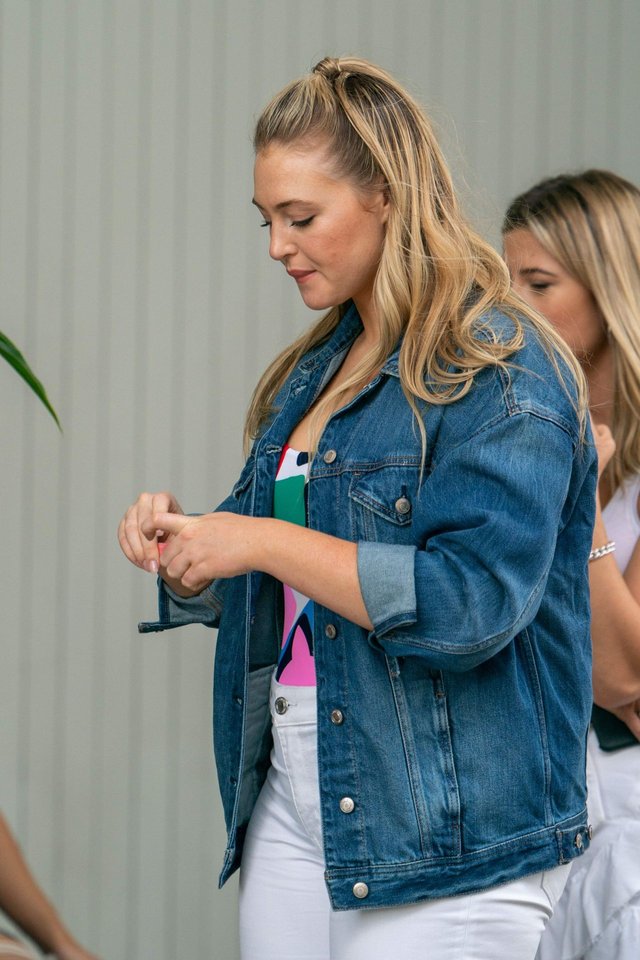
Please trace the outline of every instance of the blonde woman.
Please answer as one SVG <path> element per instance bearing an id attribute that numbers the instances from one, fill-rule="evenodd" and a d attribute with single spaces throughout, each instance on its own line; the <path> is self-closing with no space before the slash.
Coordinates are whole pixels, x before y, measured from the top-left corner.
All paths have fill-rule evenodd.
<path id="1" fill-rule="evenodd" d="M 269 253 L 297 285 L 305 305 L 324 314 L 270 366 L 256 389 L 246 424 L 251 453 L 231 495 L 214 513 L 186 518 L 172 493 L 142 494 L 124 517 L 118 534 L 124 553 L 136 566 L 160 575 L 160 618 L 142 629 L 162 630 L 195 620 L 219 627 L 214 687 L 214 748 L 230 840 L 220 882 L 240 866 L 240 942 L 244 960 L 419 960 L 531 960 L 572 861 L 590 844 L 585 806 L 584 751 L 591 704 L 587 566 L 596 476 L 594 451 L 585 438 L 584 382 L 578 363 L 549 326 L 513 297 L 505 264 L 467 225 L 459 210 L 448 170 L 424 112 L 392 77 L 364 60 L 327 58 L 276 96 L 257 121 L 254 200 L 269 240 Z"/>
<path id="2" fill-rule="evenodd" d="M 504 242 L 505 254 L 517 291 L 552 322 L 574 352 L 586 374 L 599 457 L 599 479 L 596 519 L 589 567 L 592 602 L 593 673 L 595 708 L 589 742 L 589 808 L 596 835 L 589 853 L 574 870 L 558 910 L 542 940 L 539 956 L 545 960 L 629 960 L 637 958 L 640 939 L 640 802 L 640 617 L 640 191 L 632 184 L 609 171 L 591 170 L 543 181 L 516 199 L 506 213 Z"/>

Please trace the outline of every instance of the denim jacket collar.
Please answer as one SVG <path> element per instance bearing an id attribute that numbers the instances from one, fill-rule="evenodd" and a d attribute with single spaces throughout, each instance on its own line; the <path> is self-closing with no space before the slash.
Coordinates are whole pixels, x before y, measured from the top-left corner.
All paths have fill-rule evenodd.
<path id="1" fill-rule="evenodd" d="M 343 352 L 352 344 L 363 328 L 362 324 L 355 305 L 351 303 L 327 342 L 322 345 L 314 352 L 299 364 L 300 372 L 311 372 L 320 366 L 326 366 L 332 358 Z M 399 376 L 399 357 L 401 340 L 383 366 L 381 372 L 397 377 Z"/>

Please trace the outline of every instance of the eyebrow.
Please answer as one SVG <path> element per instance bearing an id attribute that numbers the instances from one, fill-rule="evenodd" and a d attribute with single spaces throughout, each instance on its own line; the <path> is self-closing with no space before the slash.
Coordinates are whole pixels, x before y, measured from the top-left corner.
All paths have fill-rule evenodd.
<path id="1" fill-rule="evenodd" d="M 525 268 L 520 268 L 518 271 L 519 275 L 525 276 L 529 276 L 533 274 L 542 274 L 550 277 L 554 277 L 557 275 L 555 273 L 536 267 L 527 267 Z"/>
<path id="2" fill-rule="evenodd" d="M 291 199 L 276 204 L 274 210 L 280 210 L 285 209 L 292 205 L 298 204 L 305 205 L 309 205 L 309 201 L 306 201 L 298 199 Z M 264 209 L 258 202 L 254 197 L 251 202 L 254 205 L 260 209 Z"/>

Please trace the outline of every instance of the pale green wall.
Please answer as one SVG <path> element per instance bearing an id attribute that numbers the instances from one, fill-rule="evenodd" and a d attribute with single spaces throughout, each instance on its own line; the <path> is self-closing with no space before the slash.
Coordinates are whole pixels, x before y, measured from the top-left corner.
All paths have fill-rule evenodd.
<path id="1" fill-rule="evenodd" d="M 3 667 L 0 682 L 0 801 L 38 874 L 80 936 L 109 960 L 235 959 L 235 885 L 215 891 L 224 836 L 210 747 L 210 678 L 214 636 L 203 629 L 140 638 L 134 624 L 154 612 L 153 584 L 120 558 L 114 534 L 121 511 L 141 488 L 174 488 L 190 510 L 205 509 L 223 497 L 240 463 L 240 422 L 255 378 L 277 349 L 309 320 L 294 288 L 267 257 L 265 237 L 251 204 L 251 121 L 270 95 L 325 54 L 355 53 L 376 60 L 402 78 L 431 111 L 477 225 L 494 240 L 506 200 L 544 174 L 590 165 L 608 166 L 639 182 L 640 4 L 635 0 L 232 0 L 0 0 L 0 327 L 19 342 L 45 382 L 65 426 L 62 437 L 10 370 L 0 368 L 0 566 Z"/>

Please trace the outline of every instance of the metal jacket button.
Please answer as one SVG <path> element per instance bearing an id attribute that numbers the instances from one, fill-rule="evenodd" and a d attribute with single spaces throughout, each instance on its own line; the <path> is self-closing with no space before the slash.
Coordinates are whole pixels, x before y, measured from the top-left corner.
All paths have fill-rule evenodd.
<path id="1" fill-rule="evenodd" d="M 331 464 L 336 460 L 337 454 L 335 450 L 331 449 L 326 451 L 323 457 L 324 462 L 327 464 Z"/>
<path id="2" fill-rule="evenodd" d="M 359 899 L 363 899 L 367 897 L 369 892 L 369 889 L 367 884 L 363 882 L 357 882 L 353 887 L 353 893 L 355 897 Z"/>
<path id="3" fill-rule="evenodd" d="M 343 724 L 344 718 L 342 711 L 338 709 L 334 709 L 331 713 L 331 720 L 333 724 L 338 725 Z"/>
<path id="4" fill-rule="evenodd" d="M 330 623 L 325 628 L 325 635 L 330 639 L 335 639 L 337 635 L 337 629 L 335 625 Z"/>
<path id="5" fill-rule="evenodd" d="M 348 814 L 352 813 L 355 808 L 355 804 L 352 798 L 348 797 L 345 797 L 340 800 L 339 806 L 342 813 Z"/>
<path id="6" fill-rule="evenodd" d="M 409 500 L 405 497 L 400 497 L 395 503 L 395 508 L 398 514 L 404 515 L 408 514 L 411 510 L 411 504 Z"/>
<path id="7" fill-rule="evenodd" d="M 288 701 L 283 697 L 278 697 L 275 701 L 274 707 L 277 714 L 282 715 L 286 713 L 288 709 Z"/>

